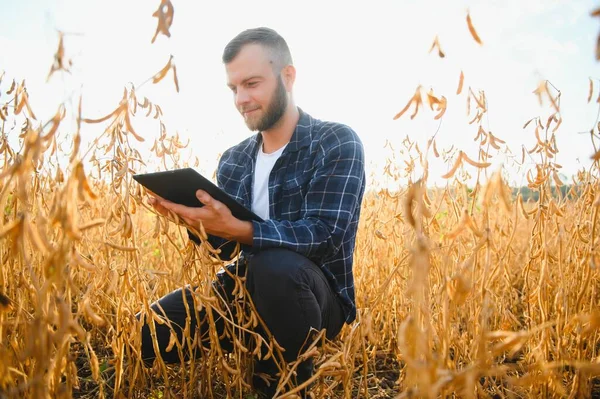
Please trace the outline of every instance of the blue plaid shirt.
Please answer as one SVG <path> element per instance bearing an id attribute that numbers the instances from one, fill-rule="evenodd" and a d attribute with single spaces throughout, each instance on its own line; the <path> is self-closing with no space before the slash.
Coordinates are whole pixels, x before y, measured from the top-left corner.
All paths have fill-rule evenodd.
<path id="1" fill-rule="evenodd" d="M 300 117 L 290 141 L 275 164 L 269 176 L 269 219 L 262 222 L 253 221 L 253 245 L 241 245 L 242 251 L 252 253 L 269 248 L 285 248 L 300 253 L 319 265 L 342 303 L 348 324 L 356 318 L 354 282 L 352 270 L 355 242 L 365 184 L 365 169 L 363 145 L 356 133 L 346 125 L 318 120 L 299 109 Z M 262 144 L 262 136 L 259 132 L 224 152 L 219 161 L 217 172 L 217 185 L 247 208 L 251 209 L 253 176 L 257 152 Z M 223 257 L 229 257 L 236 243 L 214 236 L 209 236 L 209 242 L 216 248 L 221 248 Z"/>

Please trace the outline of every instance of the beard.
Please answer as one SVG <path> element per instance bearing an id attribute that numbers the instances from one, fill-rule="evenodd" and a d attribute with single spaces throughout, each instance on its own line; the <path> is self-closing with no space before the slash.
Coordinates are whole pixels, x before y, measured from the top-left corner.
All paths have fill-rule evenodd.
<path id="1" fill-rule="evenodd" d="M 281 118 L 285 112 L 288 104 L 287 92 L 283 83 L 281 75 L 279 75 L 276 89 L 275 89 L 273 97 L 267 108 L 265 114 L 257 120 L 246 120 L 247 127 L 252 131 L 263 131 L 268 130 L 274 126 Z"/>

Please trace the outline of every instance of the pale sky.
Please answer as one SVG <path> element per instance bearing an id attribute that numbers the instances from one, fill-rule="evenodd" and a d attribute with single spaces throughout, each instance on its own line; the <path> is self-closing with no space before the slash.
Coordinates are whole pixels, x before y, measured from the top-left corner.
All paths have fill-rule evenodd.
<path id="1" fill-rule="evenodd" d="M 145 96 L 162 106 L 168 131 L 192 140 L 191 152 L 202 160 L 199 170 L 212 175 L 219 153 L 252 134 L 235 108 L 220 58 L 225 44 L 239 32 L 249 27 L 266 26 L 276 29 L 289 44 L 297 71 L 294 95 L 297 105 L 314 117 L 346 123 L 362 138 L 370 173 L 379 175 L 391 151 L 383 148 L 386 138 L 395 144 L 396 162 L 401 163 L 400 143 L 407 134 L 423 148 L 438 126 L 428 108 L 411 121 L 407 113 L 399 120 L 392 119 L 420 85 L 448 98 L 448 108 L 438 135 L 438 148 L 448 148 L 453 144 L 473 158 L 477 157 L 476 125 L 469 125 L 466 113 L 466 90 L 459 96 L 455 94 L 461 69 L 465 75 L 465 88 L 485 89 L 490 110 L 483 126 L 505 141 L 520 160 L 521 144 L 531 149 L 535 143 L 532 129 L 522 130 L 523 123 L 534 116 L 549 116 L 548 102 L 541 108 L 532 92 L 541 79 L 547 79 L 562 92 L 561 108 L 564 122 L 557 133 L 559 151 L 557 162 L 563 165 L 563 173 L 569 177 L 579 168 L 590 165 L 591 145 L 589 136 L 577 133 L 590 130 L 596 118 L 599 85 L 596 81 L 593 102 L 587 105 L 588 77 L 599 78 L 594 53 L 600 22 L 589 14 L 597 4 L 593 0 L 396 1 L 243 1 L 207 2 L 172 0 L 175 11 L 170 39 L 160 34 L 151 45 L 157 21 L 151 16 L 161 1 L 123 0 L 88 1 L 80 0 L 0 0 L 0 68 L 11 78 L 26 79 L 32 105 L 40 121 L 52 117 L 59 103 L 72 98 L 75 104 L 82 89 L 84 117 L 97 118 L 115 109 L 127 83 L 139 84 L 161 69 L 171 54 L 175 57 L 181 91 L 176 93 L 170 73 L 159 85 L 147 84 L 137 91 L 139 99 Z M 57 29 L 72 34 L 65 37 L 66 55 L 73 59 L 73 75 L 56 73 L 48 83 L 44 83 L 58 43 Z M 140 151 L 147 149 L 158 135 L 158 123 L 139 117 L 134 122 L 137 132 L 147 139 Z M 433 159 L 430 165 L 430 182 L 440 183 L 448 167 Z M 480 46 L 470 37 L 465 19 L 468 9 L 484 46 Z M 443 59 L 427 51 L 437 34 L 447 57 Z M 86 126 L 84 140 L 97 136 L 98 128 Z M 522 171 L 512 175 L 514 184 L 526 184 Z"/>

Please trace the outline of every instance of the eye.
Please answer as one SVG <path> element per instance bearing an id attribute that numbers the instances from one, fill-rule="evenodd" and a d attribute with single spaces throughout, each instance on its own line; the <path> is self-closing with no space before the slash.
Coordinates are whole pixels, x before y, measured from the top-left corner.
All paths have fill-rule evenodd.
<path id="1" fill-rule="evenodd" d="M 250 82 L 246 85 L 250 88 L 256 87 L 258 84 L 258 82 L 257 81 L 254 81 Z"/>

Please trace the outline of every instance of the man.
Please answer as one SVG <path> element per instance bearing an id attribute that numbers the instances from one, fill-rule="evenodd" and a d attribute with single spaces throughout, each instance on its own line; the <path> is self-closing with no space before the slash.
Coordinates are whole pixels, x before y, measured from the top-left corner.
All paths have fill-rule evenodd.
<path id="1" fill-rule="evenodd" d="M 242 260 L 227 267 L 228 273 L 221 273 L 213 288 L 219 297 L 232 300 L 233 274 L 245 276 L 246 288 L 261 318 L 284 350 L 285 361 L 295 360 L 311 329 L 326 330 L 326 336 L 332 340 L 346 323 L 355 320 L 356 311 L 352 269 L 355 240 L 365 183 L 363 146 L 355 132 L 346 125 L 315 119 L 295 105 L 292 93 L 296 72 L 288 46 L 278 33 L 266 27 L 243 31 L 228 43 L 224 50 L 223 57 L 229 87 L 233 94 L 235 105 L 250 130 L 259 132 L 224 152 L 219 162 L 217 180 L 218 186 L 265 220 L 261 222 L 237 220 L 225 206 L 199 189 L 197 196 L 203 207 L 189 208 L 157 197 L 150 200 L 157 211 L 163 214 L 173 211 L 190 226 L 202 225 L 212 246 L 223 250 L 221 257 L 228 257 L 238 242 L 242 247 Z M 160 299 L 153 309 L 170 320 L 181 339 L 181 326 L 186 326 L 186 305 L 193 307 L 193 292 L 189 289 L 180 289 Z M 171 330 L 166 325 L 156 324 L 158 345 L 165 362 L 179 362 L 177 350 L 166 352 Z M 151 362 L 155 355 L 149 328 L 146 324 L 142 331 L 142 356 Z M 297 385 L 307 380 L 313 373 L 310 359 L 297 368 Z M 199 322 L 191 310 L 190 331 L 207 332 L 202 311 Z M 262 361 L 255 364 L 259 371 L 274 375 L 276 371 L 272 363 Z M 221 332 L 224 322 L 219 319 L 215 323 Z M 275 392 L 273 386 L 264 389 L 270 396 Z M 190 232 L 190 238 L 199 244 L 199 239 Z"/>

